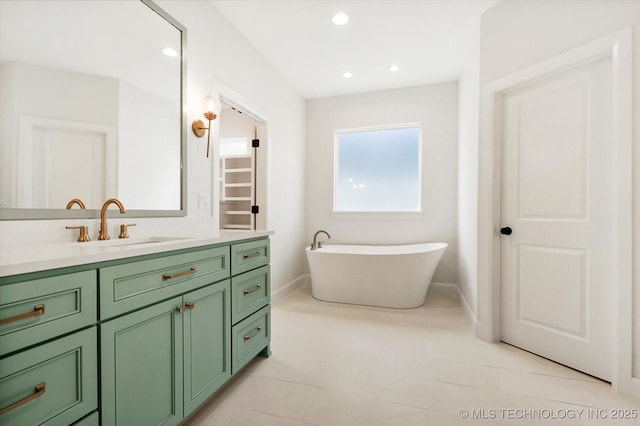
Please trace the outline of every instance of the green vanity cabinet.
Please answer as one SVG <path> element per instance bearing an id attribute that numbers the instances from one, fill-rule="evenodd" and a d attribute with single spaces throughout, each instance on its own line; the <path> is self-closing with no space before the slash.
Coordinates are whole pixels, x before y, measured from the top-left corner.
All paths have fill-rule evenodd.
<path id="1" fill-rule="evenodd" d="M 95 270 L 86 271 L 21 281 L 0 286 L 0 356 L 40 342 L 44 339 L 64 334 L 95 323 L 97 318 L 96 295 L 97 280 Z"/>
<path id="2" fill-rule="evenodd" d="M 238 243 L 231 246 L 231 271 L 234 276 L 268 264 L 270 260 L 270 239 L 260 239 L 252 241 Z"/>
<path id="3" fill-rule="evenodd" d="M 32 425 L 65 426 L 70 424 L 97 409 L 98 404 L 97 377 L 97 331 L 95 326 L 4 358 L 0 362 L 0 423 L 4 426 L 23 426 Z"/>
<path id="4" fill-rule="evenodd" d="M 21 426 L 34 425 L 68 425 L 98 409 L 97 340 L 96 270 L 87 270 L 82 272 L 40 273 L 0 279 L 0 424 Z"/>
<path id="5" fill-rule="evenodd" d="M 267 356 L 269 355 L 270 329 L 270 306 L 266 306 L 234 326 L 232 332 L 233 373 L 236 373 L 257 355 L 263 353 Z"/>
<path id="6" fill-rule="evenodd" d="M 225 281 L 187 294 L 183 297 L 183 301 L 188 310 L 184 315 L 183 324 L 184 373 L 184 413 L 185 417 L 205 401 L 231 377 L 231 333 L 230 310 L 230 281 Z"/>
<path id="7" fill-rule="evenodd" d="M 183 360 L 182 340 L 183 334 L 183 316 L 178 310 L 182 303 L 182 297 L 176 297 L 169 300 L 101 324 L 101 425 L 176 425 L 182 420 L 183 414 L 182 370 Z"/>
<path id="8" fill-rule="evenodd" d="M 172 254 L 157 258 L 120 264 L 99 269 L 100 289 L 100 316 L 102 320 L 150 305 L 160 300 L 180 294 L 226 278 L 230 277 L 229 260 L 229 246 L 200 249 L 186 253 Z"/>
<path id="9" fill-rule="evenodd" d="M 99 420 L 99 413 L 97 412 L 93 412 L 93 413 L 80 420 L 72 425 L 73 426 L 98 426 L 100 425 Z"/>
<path id="10" fill-rule="evenodd" d="M 232 346 L 232 371 L 234 375 L 258 354 L 270 356 L 270 305 L 270 244 L 269 239 L 260 239 L 231 245 L 231 267 L 232 319 L 233 327 L 231 332 Z"/>
<path id="11" fill-rule="evenodd" d="M 232 277 L 232 323 L 235 324 L 269 303 L 270 299 L 270 267 L 267 265 L 240 275 Z"/>
<path id="12" fill-rule="evenodd" d="M 111 259 L 57 269 L 0 277 L 0 425 L 33 426 L 115 426 L 178 425 L 209 398 L 256 355 L 269 356 L 270 330 L 270 266 L 269 237 L 263 236 L 239 239 L 233 235 L 232 241 L 136 256 Z"/>
<path id="13" fill-rule="evenodd" d="M 175 425 L 209 397 L 231 377 L 230 307 L 230 280 L 223 281 L 106 322 L 101 325 L 102 383 L 102 425 Z"/>

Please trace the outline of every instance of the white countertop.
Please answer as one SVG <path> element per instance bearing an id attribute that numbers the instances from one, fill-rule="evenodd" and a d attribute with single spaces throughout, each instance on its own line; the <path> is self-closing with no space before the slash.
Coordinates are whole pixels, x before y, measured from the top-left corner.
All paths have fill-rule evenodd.
<path id="1" fill-rule="evenodd" d="M 273 231 L 218 230 L 194 234 L 166 235 L 161 234 L 120 240 L 116 239 L 105 241 L 93 241 L 85 243 L 60 243 L 38 244 L 0 251 L 0 277 L 59 268 L 100 262 L 194 247 L 216 244 L 222 244 L 240 240 L 267 236 L 272 235 Z M 147 242 L 152 236 L 155 241 Z"/>

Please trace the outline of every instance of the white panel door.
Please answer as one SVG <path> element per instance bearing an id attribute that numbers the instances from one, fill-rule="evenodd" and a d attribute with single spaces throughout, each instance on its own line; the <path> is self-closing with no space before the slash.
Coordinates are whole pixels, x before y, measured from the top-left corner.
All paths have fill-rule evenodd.
<path id="1" fill-rule="evenodd" d="M 19 124 L 18 157 L 16 175 L 18 208 L 41 208 L 64 209 L 68 201 L 73 198 L 81 198 L 88 208 L 97 209 L 106 198 L 117 197 L 117 145 L 115 128 L 106 125 L 27 116 L 20 116 Z"/>
<path id="2" fill-rule="evenodd" d="M 612 224 L 611 193 L 612 160 L 611 125 L 612 67 L 610 58 L 586 64 L 506 92 L 502 99 L 502 158 L 501 335 L 503 341 L 603 379 L 611 381 L 612 321 Z"/>
<path id="3" fill-rule="evenodd" d="M 105 174 L 106 140 L 104 133 L 82 130 L 66 129 L 34 128 L 33 163 L 33 208 L 51 208 L 64 209 L 69 199 L 80 198 L 90 208 L 100 205 L 106 197 L 105 192 Z"/>

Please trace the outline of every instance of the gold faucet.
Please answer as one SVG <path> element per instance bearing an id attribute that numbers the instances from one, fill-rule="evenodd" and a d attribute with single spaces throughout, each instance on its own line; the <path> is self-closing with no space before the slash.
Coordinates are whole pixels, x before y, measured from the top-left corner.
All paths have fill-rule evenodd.
<path id="1" fill-rule="evenodd" d="M 80 242 L 86 242 L 90 241 L 90 238 L 88 232 L 88 227 L 86 226 L 65 226 L 66 229 L 78 229 L 79 231 L 79 235 L 77 241 Z"/>
<path id="2" fill-rule="evenodd" d="M 107 231 L 106 214 L 107 208 L 112 204 L 116 204 L 120 211 L 120 213 L 125 214 L 125 209 L 122 203 L 118 200 L 114 198 L 109 198 L 102 206 L 101 211 L 101 215 L 100 228 L 98 240 L 109 240 L 110 238 Z"/>
<path id="3" fill-rule="evenodd" d="M 71 209 L 74 204 L 77 204 L 80 208 L 84 210 L 86 208 L 85 205 L 80 199 L 76 198 L 69 201 L 66 206 L 66 209 Z"/>

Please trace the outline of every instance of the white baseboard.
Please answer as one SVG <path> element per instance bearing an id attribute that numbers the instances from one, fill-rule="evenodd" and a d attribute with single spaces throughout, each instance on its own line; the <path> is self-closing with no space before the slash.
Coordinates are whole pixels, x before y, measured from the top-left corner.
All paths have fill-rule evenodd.
<path id="1" fill-rule="evenodd" d="M 289 282 L 279 287 L 271 292 L 271 301 L 275 302 L 289 294 L 294 291 L 301 286 L 307 283 L 310 283 L 310 274 L 304 274 Z"/>
<path id="2" fill-rule="evenodd" d="M 474 331 L 477 326 L 478 322 L 476 317 L 473 311 L 469 305 L 466 299 L 462 293 L 459 287 L 456 287 L 465 313 L 465 316 L 470 325 Z"/>
<path id="3" fill-rule="evenodd" d="M 450 283 L 443 283 L 431 282 L 428 288 L 437 287 L 446 292 L 456 294 L 459 298 L 459 292 L 458 287 L 456 284 Z"/>
<path id="4" fill-rule="evenodd" d="M 450 289 L 451 291 L 455 291 L 461 303 L 467 321 L 473 330 L 477 329 L 478 322 L 476 317 L 461 291 L 459 286 L 455 284 L 449 283 L 431 283 L 431 286 L 438 286 L 443 288 L 446 287 Z"/>
<path id="5" fill-rule="evenodd" d="M 495 337 L 491 330 L 486 322 L 484 323 L 476 321 L 474 329 L 474 335 L 478 338 L 487 342 L 498 342 L 499 338 Z"/>

